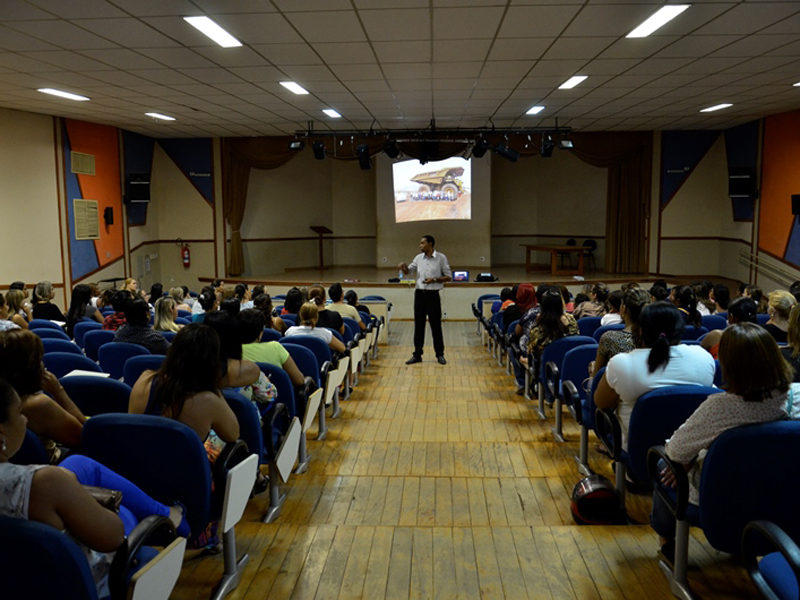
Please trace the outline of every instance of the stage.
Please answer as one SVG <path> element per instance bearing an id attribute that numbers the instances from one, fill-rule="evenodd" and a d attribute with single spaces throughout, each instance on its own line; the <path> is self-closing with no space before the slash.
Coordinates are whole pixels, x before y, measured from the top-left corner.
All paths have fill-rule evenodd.
<path id="1" fill-rule="evenodd" d="M 536 285 L 543 283 L 565 284 L 573 295 L 577 294 L 585 283 L 604 282 L 613 290 L 626 283 L 634 281 L 647 289 L 661 276 L 655 275 L 608 274 L 603 271 L 587 268 L 583 280 L 577 280 L 572 276 L 551 276 L 549 265 L 534 265 L 535 270 L 526 274 L 525 264 L 507 266 L 500 266 L 489 269 L 479 267 L 457 268 L 469 271 L 470 282 L 451 282 L 445 285 L 442 294 L 443 317 L 452 320 L 470 320 L 474 318 L 471 311 L 471 305 L 481 294 L 498 293 L 505 287 L 513 287 L 516 283 L 528 281 Z M 327 287 L 336 282 L 341 282 L 345 290 L 353 289 L 361 297 L 371 295 L 383 296 L 392 306 L 392 319 L 413 319 L 413 299 L 414 283 L 411 279 L 397 283 L 389 283 L 389 279 L 398 277 L 398 270 L 394 268 L 377 268 L 364 266 L 328 267 L 323 271 L 316 268 L 300 269 L 288 269 L 283 272 L 254 277 L 226 278 L 224 283 L 264 284 L 271 295 L 284 294 L 291 287 L 321 283 Z M 482 272 L 490 272 L 499 281 L 478 283 L 473 280 Z M 664 277 L 670 285 L 688 283 L 689 278 Z M 199 278 L 202 285 L 209 283 L 214 278 Z M 697 276 L 690 279 L 705 278 Z"/>

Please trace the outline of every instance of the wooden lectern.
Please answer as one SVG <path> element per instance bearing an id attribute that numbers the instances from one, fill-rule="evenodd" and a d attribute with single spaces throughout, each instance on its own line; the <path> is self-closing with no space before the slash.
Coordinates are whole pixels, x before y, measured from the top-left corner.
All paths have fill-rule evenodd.
<path id="1" fill-rule="evenodd" d="M 310 229 L 319 235 L 319 267 L 320 271 L 325 270 L 323 250 L 323 243 L 325 234 L 333 234 L 332 230 L 324 226 L 311 226 Z"/>

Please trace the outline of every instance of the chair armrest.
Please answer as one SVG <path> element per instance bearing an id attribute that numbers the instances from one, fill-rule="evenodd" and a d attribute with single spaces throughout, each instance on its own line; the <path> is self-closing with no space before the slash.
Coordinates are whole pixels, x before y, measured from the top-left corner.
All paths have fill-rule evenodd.
<path id="1" fill-rule="evenodd" d="M 274 459 L 280 446 L 280 439 L 276 445 L 273 437 L 273 433 L 278 423 L 279 416 L 286 414 L 287 420 L 291 420 L 291 415 L 289 415 L 286 405 L 278 403 L 272 412 L 269 420 L 262 425 L 262 431 L 265 444 L 270 460 Z M 284 429 L 282 436 L 286 433 Z"/>
<path id="2" fill-rule="evenodd" d="M 689 484 L 688 475 L 683 465 L 673 461 L 667 456 L 664 445 L 651 447 L 648 451 L 647 458 L 647 471 L 655 492 L 661 497 L 667 507 L 677 520 L 684 520 L 688 506 L 689 490 Z M 659 463 L 662 459 L 666 464 L 668 469 L 674 474 L 676 483 L 674 499 L 661 482 Z"/>
<path id="3" fill-rule="evenodd" d="M 578 424 L 582 426 L 582 410 L 580 394 L 572 381 L 566 380 L 561 383 L 561 387 L 562 399 L 573 417 Z"/>
<path id="4" fill-rule="evenodd" d="M 621 454 L 622 437 L 621 428 L 618 418 L 611 409 L 602 409 L 598 408 L 595 413 L 595 426 L 600 440 L 614 461 L 619 461 Z"/>
<path id="5" fill-rule="evenodd" d="M 142 520 L 134 529 L 117 551 L 111 564 L 108 579 L 112 600 L 123 600 L 127 598 L 128 574 L 131 570 L 139 567 L 137 554 L 143 546 L 167 546 L 178 536 L 172 522 L 167 516 L 151 515 Z"/>
<path id="6" fill-rule="evenodd" d="M 558 367 L 555 362 L 549 361 L 545 364 L 545 382 L 546 388 L 551 398 L 554 399 L 559 395 L 560 372 Z"/>
<path id="7" fill-rule="evenodd" d="M 322 365 L 320 371 L 320 381 L 324 383 L 327 379 L 328 373 L 334 367 L 330 361 L 325 361 Z"/>
<path id="8" fill-rule="evenodd" d="M 780 527 L 769 521 L 761 520 L 748 523 L 743 531 L 742 540 L 742 551 L 746 567 L 754 584 L 766 598 L 778 598 L 768 583 L 759 568 L 758 557 L 775 551 L 779 552 L 792 570 L 796 579 L 800 582 L 800 548 Z"/>

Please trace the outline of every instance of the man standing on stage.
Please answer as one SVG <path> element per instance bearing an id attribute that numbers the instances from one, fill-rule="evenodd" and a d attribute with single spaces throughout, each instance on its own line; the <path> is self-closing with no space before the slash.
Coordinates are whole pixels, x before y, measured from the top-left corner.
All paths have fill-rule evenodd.
<path id="1" fill-rule="evenodd" d="M 417 272 L 414 302 L 414 314 L 415 322 L 414 341 L 415 349 L 413 355 L 405 364 L 421 363 L 425 336 L 425 327 L 426 317 L 430 322 L 435 353 L 439 363 L 445 366 L 444 345 L 441 322 L 441 303 L 439 292 L 445 282 L 451 281 L 451 270 L 446 256 L 440 252 L 434 251 L 435 241 L 434 236 L 426 235 L 420 240 L 420 247 L 421 253 L 416 256 L 410 265 L 401 262 L 398 267 L 406 276 L 411 272 Z"/>

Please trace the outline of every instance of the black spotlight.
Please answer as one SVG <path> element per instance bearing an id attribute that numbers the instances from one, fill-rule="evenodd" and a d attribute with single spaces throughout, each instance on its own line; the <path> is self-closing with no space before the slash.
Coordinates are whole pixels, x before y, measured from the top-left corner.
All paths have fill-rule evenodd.
<path id="1" fill-rule="evenodd" d="M 386 155 L 390 158 L 395 159 L 400 155 L 400 150 L 397 145 L 396 141 L 392 139 L 387 141 L 384 145 L 383 150 Z"/>
<path id="2" fill-rule="evenodd" d="M 550 135 L 543 135 L 542 139 L 541 150 L 541 156 L 545 158 L 552 156 L 553 150 L 555 145 Z"/>
<path id="3" fill-rule="evenodd" d="M 366 144 L 362 144 L 357 147 L 356 152 L 361 170 L 371 170 L 371 160 L 368 147 Z"/>
<path id="4" fill-rule="evenodd" d="M 472 156 L 479 158 L 483 157 L 490 148 L 489 142 L 485 139 L 482 138 L 474 144 L 472 151 Z"/>
<path id="5" fill-rule="evenodd" d="M 520 155 L 519 152 L 499 142 L 495 147 L 495 152 L 500 156 L 511 162 L 516 162 L 519 158 Z"/>
<path id="6" fill-rule="evenodd" d="M 297 151 L 303 150 L 304 148 L 304 142 L 301 140 L 294 140 L 290 142 L 289 143 L 289 149 Z"/>
<path id="7" fill-rule="evenodd" d="M 313 143 L 312 148 L 314 155 L 315 159 L 319 160 L 323 160 L 325 157 L 325 146 L 322 141 L 318 141 Z"/>

